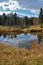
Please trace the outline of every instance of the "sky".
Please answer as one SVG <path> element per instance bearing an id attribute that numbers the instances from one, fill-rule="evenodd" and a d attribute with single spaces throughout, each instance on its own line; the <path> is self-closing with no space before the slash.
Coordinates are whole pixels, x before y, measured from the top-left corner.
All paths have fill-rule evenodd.
<path id="1" fill-rule="evenodd" d="M 22 16 L 34 17 L 38 17 L 39 16 L 40 8 L 43 8 L 43 0 L 0 0 L 0 14 L 1 16 L 4 12 L 6 14 L 15 13 L 16 11 L 17 15 Z"/>

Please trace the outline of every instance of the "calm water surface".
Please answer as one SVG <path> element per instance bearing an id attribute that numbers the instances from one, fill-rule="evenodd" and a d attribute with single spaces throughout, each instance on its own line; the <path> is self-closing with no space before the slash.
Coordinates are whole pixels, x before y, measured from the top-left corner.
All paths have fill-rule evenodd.
<path id="1" fill-rule="evenodd" d="M 36 35 L 34 34 L 29 33 L 27 34 L 21 33 L 23 34 L 16 35 L 16 39 L 14 36 L 10 35 L 5 35 L 7 36 L 1 35 L 0 38 L 0 42 L 3 42 L 7 44 L 15 46 L 28 48 L 31 44 L 34 39 L 34 42 L 37 43 L 38 41 L 37 33 Z"/>

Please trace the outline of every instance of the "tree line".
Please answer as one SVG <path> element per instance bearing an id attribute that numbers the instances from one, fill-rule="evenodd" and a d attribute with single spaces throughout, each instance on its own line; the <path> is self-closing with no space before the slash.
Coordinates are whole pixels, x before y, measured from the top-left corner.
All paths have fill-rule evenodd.
<path id="1" fill-rule="evenodd" d="M 3 15 L 0 15 L 0 25 L 8 25 L 12 26 L 13 24 L 13 26 L 18 25 L 25 25 L 23 26 L 28 25 L 33 25 L 33 20 L 34 18 L 33 17 L 31 18 L 26 17 L 28 16 L 22 17 L 24 18 L 17 16 L 16 12 L 15 14 L 11 14 L 13 13 L 6 15 L 4 12 Z"/>
<path id="2" fill-rule="evenodd" d="M 35 17 L 28 18 L 27 16 L 23 17 L 23 18 L 16 15 L 18 14 L 14 13 L 14 14 L 11 13 L 7 15 L 4 13 L 2 14 L 4 15 L 0 15 L 0 25 L 8 25 L 13 26 L 17 25 L 22 26 L 27 26 L 28 25 L 29 26 L 34 24 L 33 20 L 34 20 Z M 40 11 L 38 19 L 39 19 L 39 23 L 43 23 L 43 9 L 41 7 Z"/>

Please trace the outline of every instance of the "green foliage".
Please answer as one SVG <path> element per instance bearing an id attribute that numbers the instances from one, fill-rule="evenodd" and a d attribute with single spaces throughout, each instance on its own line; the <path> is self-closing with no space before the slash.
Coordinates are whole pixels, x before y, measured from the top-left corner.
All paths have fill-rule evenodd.
<path id="1" fill-rule="evenodd" d="M 3 13 L 3 24 L 7 25 L 6 24 L 7 16 L 6 17 L 5 13 Z"/>
<path id="2" fill-rule="evenodd" d="M 4 13 L 3 13 L 2 17 L 0 14 L 0 25 L 11 25 L 12 26 L 17 25 L 22 26 L 33 25 L 33 16 L 32 18 L 28 18 L 26 15 L 24 18 L 17 16 L 17 14 L 15 13 L 13 14 L 11 13 L 7 15 Z"/>
<path id="3" fill-rule="evenodd" d="M 43 23 L 40 23 L 40 27 L 43 28 Z"/>
<path id="4" fill-rule="evenodd" d="M 39 43 L 40 43 L 42 39 L 42 35 L 39 35 L 38 33 L 38 39 Z"/>
<path id="5" fill-rule="evenodd" d="M 16 26 L 17 24 L 17 14 L 15 12 L 14 16 L 14 20 Z"/>
<path id="6" fill-rule="evenodd" d="M 40 23 L 43 23 L 43 9 L 41 7 L 39 15 L 39 19 Z"/>
<path id="7" fill-rule="evenodd" d="M 1 26 L 3 22 L 2 17 L 0 14 L 0 24 Z"/>
<path id="8" fill-rule="evenodd" d="M 29 21 L 27 15 L 26 17 L 25 15 L 24 19 L 23 23 L 24 21 L 24 26 L 29 24 Z"/>

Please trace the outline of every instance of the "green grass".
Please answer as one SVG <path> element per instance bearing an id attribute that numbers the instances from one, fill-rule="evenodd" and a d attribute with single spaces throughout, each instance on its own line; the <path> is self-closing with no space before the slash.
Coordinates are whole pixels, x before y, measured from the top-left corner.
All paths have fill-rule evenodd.
<path id="1" fill-rule="evenodd" d="M 40 23 L 40 27 L 43 28 L 43 23 Z"/>

